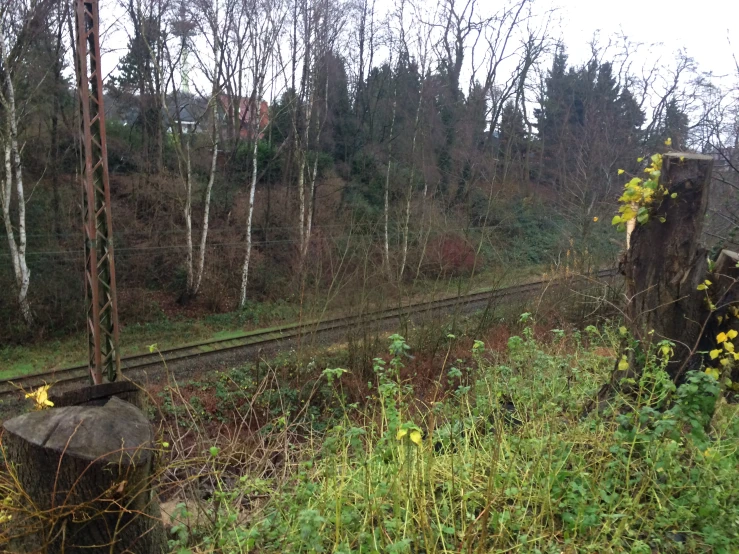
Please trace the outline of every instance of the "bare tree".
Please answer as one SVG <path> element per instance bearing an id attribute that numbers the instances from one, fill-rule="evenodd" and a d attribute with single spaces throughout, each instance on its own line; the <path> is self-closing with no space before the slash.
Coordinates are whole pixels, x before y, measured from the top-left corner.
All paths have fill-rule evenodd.
<path id="1" fill-rule="evenodd" d="M 431 32 L 417 17 L 416 20 L 411 22 L 409 27 L 415 27 L 414 23 L 419 24 L 414 42 L 417 48 L 416 56 L 418 60 L 421 78 L 419 97 L 414 120 L 410 156 L 410 169 L 405 201 L 405 210 L 403 224 L 403 241 L 401 261 L 398 273 L 398 279 L 402 281 L 407 261 L 409 238 L 409 228 L 413 190 L 415 183 L 417 165 L 416 160 L 416 155 L 421 125 L 421 119 L 426 83 L 426 73 L 428 65 L 429 45 Z M 401 31 L 401 38 L 402 48 L 410 58 L 409 49 L 407 44 L 405 31 Z M 403 21 L 404 5 L 404 0 L 401 0 L 400 17 L 401 29 L 406 29 Z"/>
<path id="2" fill-rule="evenodd" d="M 248 71 L 252 86 L 248 107 L 250 111 L 248 118 L 249 137 L 252 142 L 252 169 L 246 226 L 246 251 L 242 268 L 242 275 L 239 302 L 240 308 L 245 305 L 252 249 L 252 230 L 255 196 L 258 179 L 258 151 L 259 141 L 262 130 L 262 96 L 264 92 L 266 76 L 271 64 L 274 44 L 280 37 L 285 14 L 282 0 L 245 0 L 244 11 L 248 16 L 247 32 L 248 50 L 250 59 Z"/>
<path id="3" fill-rule="evenodd" d="M 10 71 L 6 70 L 4 76 L 3 91 L 0 100 L 3 106 L 5 123 L 2 138 L 3 142 L 5 175 L 2 181 L 2 203 L 3 217 L 10 250 L 18 293 L 17 297 L 22 315 L 28 326 L 33 325 L 33 317 L 28 299 L 28 291 L 30 283 L 30 272 L 26 259 L 26 251 L 27 245 L 25 199 L 23 180 L 23 171 L 19 154 L 16 104 L 14 87 Z M 3 28 L 0 32 L 0 53 L 4 67 L 8 68 L 8 62 L 5 32 Z M 16 240 L 11 214 L 13 187 L 15 182 L 18 238 Z"/>
<path id="4" fill-rule="evenodd" d="M 326 63 L 343 21 L 343 12 L 334 5 L 332 0 L 323 0 L 313 3 L 306 0 L 295 1 L 292 7 L 293 25 L 291 40 L 292 65 L 290 77 L 294 88 L 298 69 L 297 60 L 301 61 L 300 89 L 292 108 L 293 146 L 297 161 L 298 216 L 299 222 L 299 272 L 301 273 L 310 242 L 314 212 L 318 158 L 314 157 L 312 167 L 308 160 L 312 145 L 318 145 L 328 109 L 329 72 Z M 323 107 L 318 102 L 322 95 L 324 102 Z M 300 34 L 304 43 L 298 43 Z"/>
<path id="5" fill-rule="evenodd" d="M 0 12 L 0 97 L 1 115 L 3 119 L 0 132 L 4 156 L 4 174 L 0 182 L 0 201 L 17 290 L 17 300 L 23 319 L 30 328 L 34 321 L 28 298 L 30 282 L 30 270 L 27 263 L 26 199 L 23 176 L 23 167 L 20 154 L 18 125 L 19 115 L 15 87 L 13 80 L 18 62 L 39 27 L 39 23 L 49 6 L 49 1 L 30 4 L 20 3 L 13 6 L 6 4 Z M 12 219 L 15 212 L 15 225 Z"/>
<path id="6" fill-rule="evenodd" d="M 197 54 L 197 57 L 202 73 L 207 76 L 211 86 L 208 101 L 210 112 L 210 125 L 212 149 L 208 179 L 203 198 L 203 212 L 199 247 L 192 286 L 191 295 L 199 293 L 205 266 L 205 256 L 209 224 L 211 197 L 216 174 L 220 135 L 219 122 L 219 99 L 223 85 L 226 44 L 230 36 L 230 30 L 236 6 L 236 0 L 227 0 L 223 3 L 219 0 L 202 0 L 200 7 L 200 14 L 204 17 L 199 26 L 201 34 L 209 44 L 212 59 L 208 60 Z"/>

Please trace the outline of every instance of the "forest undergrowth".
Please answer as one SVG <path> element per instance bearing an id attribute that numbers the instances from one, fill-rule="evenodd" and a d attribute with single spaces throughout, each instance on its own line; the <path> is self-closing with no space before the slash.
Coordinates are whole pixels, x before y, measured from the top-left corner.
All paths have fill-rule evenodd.
<path id="1" fill-rule="evenodd" d="M 525 313 L 519 324 L 479 334 L 485 341 L 447 334 L 437 356 L 428 356 L 396 334 L 390 337 L 386 356 L 375 358 L 371 368 L 346 369 L 346 351 L 329 351 L 299 368 L 288 360 L 220 373 L 217 378 L 153 388 L 151 415 L 160 425 L 158 443 L 160 492 L 172 552 L 398 553 L 567 552 L 736 552 L 739 547 L 739 488 L 736 477 L 739 424 L 736 405 L 726 402 L 718 382 L 708 374 L 695 372 L 677 389 L 665 373 L 670 351 L 657 345 L 647 354 L 646 369 L 629 397 L 620 396 L 606 412 L 583 414 L 583 407 L 610 374 L 623 331 L 612 323 L 578 330 L 543 329 Z M 0 496 L 6 499 L 0 518 L 23 519 L 21 492 L 13 488 L 12 471 L 2 473 Z"/>

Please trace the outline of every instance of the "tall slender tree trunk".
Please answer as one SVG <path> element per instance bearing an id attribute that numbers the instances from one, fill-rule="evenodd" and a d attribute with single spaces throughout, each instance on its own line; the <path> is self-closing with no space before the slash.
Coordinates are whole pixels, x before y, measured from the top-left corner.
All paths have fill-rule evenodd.
<path id="1" fill-rule="evenodd" d="M 55 96 L 53 102 L 53 108 L 51 120 L 51 144 L 50 148 L 51 152 L 51 166 L 52 204 L 52 233 L 59 238 L 61 233 L 60 216 L 60 208 L 61 202 L 59 188 L 59 151 L 58 138 L 59 102 L 58 95 L 59 79 L 58 81 L 59 74 L 55 73 Z"/>
<path id="2" fill-rule="evenodd" d="M 311 218 L 310 210 L 312 210 L 312 189 L 308 196 L 308 200 L 306 203 L 305 184 L 305 177 L 310 136 L 310 124 L 312 116 L 314 101 L 314 93 L 311 91 L 308 105 L 305 116 L 305 130 L 303 142 L 301 146 L 299 174 L 298 176 L 299 208 L 300 242 L 300 257 L 299 266 L 301 274 L 308 247 L 309 236 L 307 227 Z M 316 183 L 311 179 L 311 185 Z"/>
<path id="3" fill-rule="evenodd" d="M 209 216 L 211 196 L 217 167 L 217 161 L 219 142 L 218 136 L 216 100 L 214 96 L 213 101 L 213 115 L 212 138 L 213 146 L 210 171 L 208 180 L 204 196 L 204 202 L 202 228 L 201 232 L 195 281 L 193 289 L 193 294 L 197 294 L 202 281 L 204 270 L 205 255 L 209 225 Z"/>
<path id="4" fill-rule="evenodd" d="M 63 28 L 64 20 L 60 15 L 57 32 L 56 41 L 54 65 L 53 97 L 52 106 L 51 129 L 51 152 L 52 210 L 53 214 L 52 233 L 59 238 L 61 233 L 60 216 L 60 204 L 61 206 L 59 187 L 59 139 L 58 124 L 61 107 L 60 97 L 62 93 L 61 86 L 61 50 L 63 42 Z"/>
<path id="5" fill-rule="evenodd" d="M 184 214 L 186 230 L 186 270 L 187 274 L 186 281 L 186 289 L 189 295 L 194 289 L 193 247 L 192 224 L 192 179 L 191 162 L 190 139 L 189 135 L 181 135 L 181 139 L 185 141 L 185 192 L 186 196 L 185 201 Z"/>
<path id="6" fill-rule="evenodd" d="M 384 240 L 383 263 L 385 271 L 390 274 L 389 245 L 389 192 L 392 158 L 393 134 L 397 108 L 397 73 L 396 75 L 392 111 L 391 122 L 389 134 L 388 151 L 388 159 L 384 191 Z"/>
<path id="7" fill-rule="evenodd" d="M 310 186 L 310 192 L 308 200 L 308 209 L 306 225 L 305 241 L 303 246 L 302 257 L 303 261 L 306 257 L 308 252 L 308 248 L 311 237 L 315 208 L 316 187 L 317 179 L 318 157 L 317 155 L 313 164 Z M 329 82 L 327 69 L 324 96 L 324 118 L 328 112 L 328 86 Z M 316 134 L 316 139 L 317 143 L 320 138 L 323 125 L 320 119 L 320 114 L 319 112 Z"/>
<path id="8" fill-rule="evenodd" d="M 253 139 L 254 143 L 253 150 L 253 164 L 251 184 L 249 198 L 249 203 L 247 219 L 246 239 L 247 245 L 245 258 L 242 270 L 242 279 L 239 306 L 243 308 L 246 302 L 246 295 L 251 254 L 252 250 L 252 225 L 256 187 L 258 175 L 258 157 L 257 159 L 258 150 L 259 116 L 257 116 L 256 133 Z"/>
<path id="9" fill-rule="evenodd" d="M 27 245 L 25 201 L 21 162 L 17 139 L 17 117 L 14 88 L 7 63 L 4 63 L 6 69 L 5 74 L 4 93 L 2 101 L 6 119 L 6 132 L 4 150 L 5 176 L 1 198 L 3 215 L 18 293 L 17 298 L 22 317 L 29 327 L 33 325 L 33 317 L 28 298 L 28 291 L 30 284 L 30 272 L 26 260 L 26 249 Z M 17 198 L 18 234 L 17 243 L 11 217 L 11 209 L 13 182 L 14 180 Z M 0 32 L 0 52 L 3 62 L 6 62 L 5 38 Z"/>
<path id="10" fill-rule="evenodd" d="M 411 157 L 411 168 L 408 187 L 407 191 L 403 232 L 403 243 L 401 263 L 398 280 L 402 280 L 407 260 L 409 236 L 409 227 L 412 195 L 416 168 L 415 155 L 417 144 L 417 140 L 420 124 L 420 119 L 423 101 L 424 88 L 425 80 L 423 80 L 420 89 L 419 99 L 414 124 L 414 131 L 412 140 Z"/>

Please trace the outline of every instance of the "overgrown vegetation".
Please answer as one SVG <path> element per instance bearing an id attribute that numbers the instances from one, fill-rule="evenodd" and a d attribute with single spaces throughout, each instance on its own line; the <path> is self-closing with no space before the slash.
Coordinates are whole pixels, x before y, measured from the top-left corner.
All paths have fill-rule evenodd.
<path id="1" fill-rule="evenodd" d="M 719 402 L 719 382 L 705 373 L 693 373 L 677 391 L 664 370 L 670 352 L 657 345 L 647 355 L 647 365 L 631 399 L 621 398 L 611 414 L 580 420 L 582 405 L 606 377 L 613 364 L 609 355 L 621 339 L 616 329 L 588 327 L 584 333 L 554 330 L 543 343 L 527 325 L 520 335 L 510 336 L 504 352 L 489 352 L 480 340 L 473 343 L 471 351 L 457 359 L 449 355 L 457 339 L 452 336 L 432 392 L 421 397 L 405 369 L 411 350 L 400 335 L 390 337 L 389 358 L 376 358 L 365 401 L 350 392 L 345 369 L 324 368 L 321 386 L 310 391 L 271 391 L 280 398 L 258 395 L 253 410 L 262 402 L 271 407 L 259 441 L 285 453 L 278 467 L 253 469 L 236 476 L 229 469 L 241 453 L 216 441 L 207 464 L 216 484 L 212 502 L 203 503 L 210 523 L 192 528 L 176 525 L 172 545 L 194 551 L 196 545 L 229 552 L 483 552 L 516 550 L 526 552 L 733 552 L 739 545 L 736 471 L 739 428 L 735 407 Z M 239 390 L 258 391 L 258 382 L 236 382 Z"/>
<path id="2" fill-rule="evenodd" d="M 644 372 L 607 412 L 582 417 L 582 406 L 608 376 L 624 331 L 610 325 L 574 330 L 540 331 L 527 314 L 498 351 L 480 341 L 447 335 L 444 350 L 433 360 L 416 353 L 399 334 L 390 337 L 388 356 L 375 359 L 372 369 L 349 371 L 336 366 L 346 359 L 342 353 L 327 354 L 296 371 L 294 363 L 231 370 L 212 380 L 166 387 L 156 394 L 161 430 L 161 490 L 171 517 L 170 546 L 177 552 L 665 552 L 734 552 L 739 546 L 739 488 L 736 484 L 739 440 L 737 409 L 723 400 L 718 381 L 707 373 L 695 372 L 677 389 L 665 371 L 671 350 L 669 343 L 655 343 L 644 355 Z M 15 491 L 5 489 L 8 507 L 3 517 L 11 516 Z M 500 341 L 501 327 L 485 338 Z"/>

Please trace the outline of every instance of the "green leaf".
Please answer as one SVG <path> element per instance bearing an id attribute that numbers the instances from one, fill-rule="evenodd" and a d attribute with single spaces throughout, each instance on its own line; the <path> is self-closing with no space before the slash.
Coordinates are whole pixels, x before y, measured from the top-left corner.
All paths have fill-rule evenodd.
<path id="1" fill-rule="evenodd" d="M 677 198 L 677 193 L 672 193 L 670 196 L 670 198 L 674 199 Z"/>
<path id="2" fill-rule="evenodd" d="M 211 456 L 215 457 L 219 454 L 220 450 L 219 448 L 215 446 L 211 446 L 209 449 L 209 452 Z"/>
<path id="3" fill-rule="evenodd" d="M 617 225 L 621 223 L 622 223 L 622 217 L 617 215 L 613 217 L 612 221 L 612 225 Z"/>
<path id="4" fill-rule="evenodd" d="M 649 214 L 647 213 L 643 213 L 637 216 L 637 220 L 640 224 L 644 224 L 648 221 L 649 217 Z"/>

